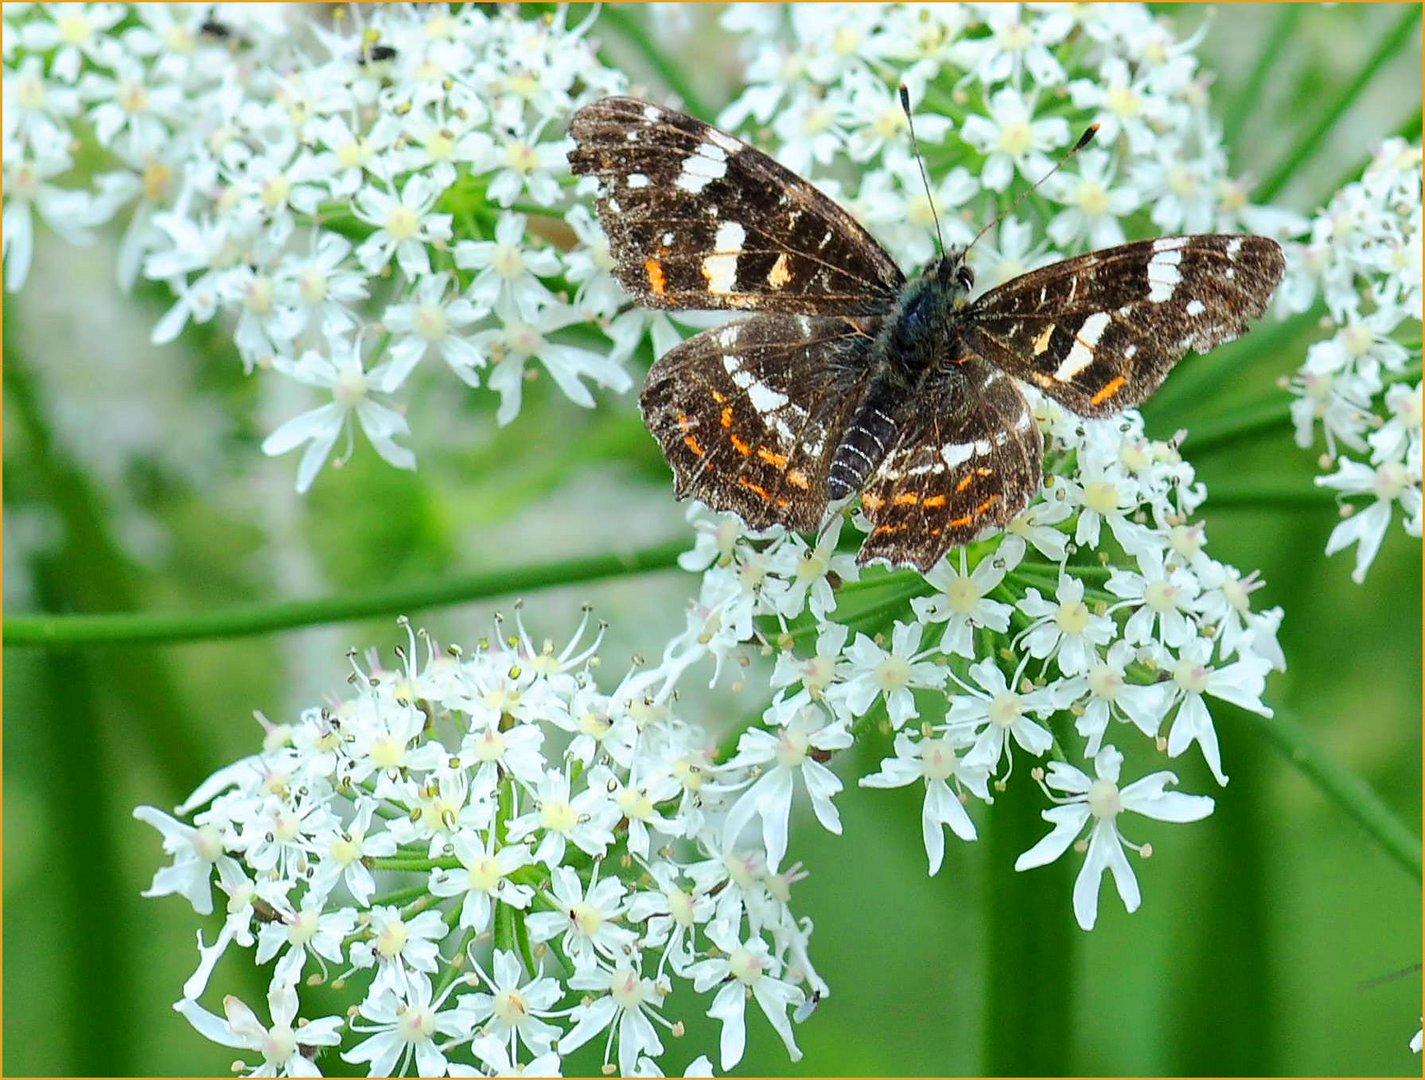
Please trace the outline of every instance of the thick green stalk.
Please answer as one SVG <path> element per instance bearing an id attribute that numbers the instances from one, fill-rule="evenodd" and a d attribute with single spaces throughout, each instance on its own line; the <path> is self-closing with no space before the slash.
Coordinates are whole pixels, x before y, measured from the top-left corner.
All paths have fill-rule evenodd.
<path id="1" fill-rule="evenodd" d="M 1274 906 L 1272 849 L 1278 826 L 1264 797 L 1272 764 L 1258 745 L 1236 746 L 1230 756 L 1230 785 L 1212 793 L 1216 805 L 1209 826 L 1217 842 L 1201 844 L 1192 856 L 1191 887 L 1195 896 L 1213 899 L 1198 906 L 1193 917 L 1170 930 L 1175 961 L 1165 976 L 1176 1016 L 1163 1034 L 1171 1052 L 1169 1072 L 1181 1075 L 1275 1076 L 1282 1073 L 1279 1057 L 1282 989 L 1274 980 L 1273 931 L 1281 916 Z M 1223 987 L 1231 987 L 1232 1008 L 1223 1008 Z"/>
<path id="2" fill-rule="evenodd" d="M 123 848 L 114 826 L 122 818 L 121 797 L 115 789 L 116 763 L 104 747 L 105 711 L 98 700 L 94 664 L 49 653 L 41 662 L 49 717 L 22 744 L 43 752 L 42 774 L 53 779 L 30 790 L 47 805 L 39 820 L 47 821 L 44 862 L 42 889 L 52 898 L 43 904 L 45 929 L 35 928 L 43 941 L 53 934 L 56 947 L 45 969 L 49 993 L 57 993 L 59 1030 L 48 1030 L 45 1038 L 69 1057 L 43 1059 L 49 1068 L 72 1075 L 122 1074 L 132 1068 L 134 1046 L 122 1017 L 137 1015 L 134 961 L 142 954 L 136 898 L 126 890 L 117 852 Z M 42 599 L 62 603 L 67 599 L 59 560 L 45 560 L 49 565 L 35 572 Z M 18 905 L 11 931 L 25 937 L 27 921 L 36 902 Z"/>
<path id="3" fill-rule="evenodd" d="M 55 582 L 49 608 L 77 607 L 98 610 L 140 607 L 143 600 L 137 571 L 111 533 L 104 504 L 90 480 L 67 457 L 51 436 L 39 391 L 14 345 L 16 334 L 13 317 L 4 340 L 4 382 L 7 410 L 27 442 L 26 463 L 32 471 L 35 489 L 44 493 L 63 524 L 62 577 Z M 165 664 L 153 653 L 140 652 L 120 658 L 109 656 L 100 659 L 96 677 L 115 692 L 109 723 L 126 730 L 125 738 L 137 740 L 153 756 L 163 774 L 167 796 L 177 802 L 220 757 L 200 725 L 193 725 Z M 58 615 L 29 617 L 41 622 L 66 618 Z"/>
<path id="4" fill-rule="evenodd" d="M 1323 107 L 1310 110 L 1318 120 L 1303 136 L 1280 164 L 1254 194 L 1256 201 L 1264 204 L 1272 202 L 1296 175 L 1301 167 L 1316 151 L 1340 119 L 1350 108 L 1383 67 L 1418 39 L 1415 28 L 1421 16 L 1420 4 L 1409 4 L 1400 18 L 1388 32 L 1354 77 L 1335 98 Z"/>
<path id="5" fill-rule="evenodd" d="M 382 615 L 408 614 L 427 609 L 552 587 L 674 568 L 679 554 L 689 548 L 685 539 L 625 553 L 609 553 L 382 587 L 330 597 L 240 605 L 221 610 L 175 614 L 151 614 L 7 616 L 4 621 L 4 645 L 67 647 L 189 642 L 215 638 L 226 639 Z"/>
<path id="6" fill-rule="evenodd" d="M 986 922 L 984 1072 L 988 1076 L 1030 1076 L 1073 1075 L 1076 1071 L 1071 1055 L 1074 981 L 1071 977 L 1077 929 L 1072 910 L 1070 873 L 1081 856 L 1071 851 L 1050 865 L 1021 873 L 1013 870 L 1014 860 L 1050 830 L 1039 815 L 1046 802 L 1027 774 L 1030 762 L 1020 757 L 1017 776 L 1005 793 L 997 795 L 993 812 L 982 816 L 986 863 L 984 917 Z"/>

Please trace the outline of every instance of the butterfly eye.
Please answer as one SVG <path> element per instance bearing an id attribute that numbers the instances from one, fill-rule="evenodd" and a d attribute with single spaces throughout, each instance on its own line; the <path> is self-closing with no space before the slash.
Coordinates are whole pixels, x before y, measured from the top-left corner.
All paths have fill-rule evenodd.
<path id="1" fill-rule="evenodd" d="M 967 266 L 961 266 L 957 272 L 957 280 L 960 285 L 967 290 L 971 289 L 974 284 L 974 275 L 972 270 Z"/>

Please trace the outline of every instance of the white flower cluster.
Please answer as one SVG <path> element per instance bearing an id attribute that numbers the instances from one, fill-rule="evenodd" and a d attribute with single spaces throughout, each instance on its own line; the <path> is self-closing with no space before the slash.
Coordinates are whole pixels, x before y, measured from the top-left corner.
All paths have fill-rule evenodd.
<path id="1" fill-rule="evenodd" d="M 608 694 L 593 679 L 601 633 L 587 641 L 587 616 L 571 642 L 559 652 L 503 625 L 470 656 L 429 646 L 422 659 L 414 634 L 398 671 L 354 665 L 355 695 L 284 726 L 267 723 L 263 752 L 217 772 L 179 810 L 192 825 L 146 806 L 135 814 L 161 831 L 173 862 L 158 873 L 147 895 L 181 894 L 203 915 L 213 912 L 213 884 L 223 893 L 224 925 L 210 945 L 199 938 L 200 962 L 176 1006 L 206 1037 L 260 1055 L 252 1075 L 317 1075 L 316 1049 L 348 1044 L 341 1057 L 383 1077 L 414 1068 L 419 1075 L 559 1075 L 562 1057 L 597 1039 L 607 1072 L 656 1076 L 666 1037 L 682 1035 L 682 1025 L 666 1016 L 665 1001 L 679 981 L 712 998 L 707 1012 L 723 1025 L 719 1061 L 725 1070 L 742 1059 L 748 1003 L 762 1012 L 797 1059 L 791 1015 L 829 993 L 806 956 L 812 922 L 794 917 L 787 900 L 801 870 L 740 839 L 742 810 L 759 792 L 750 760 L 717 765 L 709 733 L 673 711 L 672 687 L 686 660 L 633 670 Z M 254 963 L 273 962 L 270 1027 L 230 996 L 221 1019 L 198 1004 L 217 961 L 234 946 L 254 950 Z M 295 1023 L 302 982 L 363 988 L 349 1026 L 338 1017 Z M 711 1075 L 705 1058 L 692 1067 Z"/>
<path id="2" fill-rule="evenodd" d="M 1194 39 L 1177 41 L 1168 23 L 1140 5 L 985 4 L 927 5 L 735 5 L 723 19 L 729 28 L 745 32 L 747 88 L 720 116 L 726 127 L 754 122 L 767 130 L 774 155 L 842 201 L 907 265 L 919 265 L 933 255 L 934 223 L 893 87 L 904 81 L 915 107 L 915 127 L 931 173 L 932 196 L 947 244 L 965 244 L 1000 211 L 1002 198 L 1040 180 L 1091 122 L 1101 124 L 1094 143 L 1023 205 L 1031 220 L 1011 215 L 968 253 L 981 287 L 989 287 L 1070 253 L 1125 241 L 1123 222 L 1137 214 L 1144 233 L 1205 232 L 1247 230 L 1277 237 L 1301 231 L 1296 215 L 1248 204 L 1246 186 L 1230 177 L 1218 127 L 1207 110 L 1208 76 L 1198 70 Z M 847 158 L 856 165 L 854 187 L 837 182 Z"/>
<path id="3" fill-rule="evenodd" d="M 1270 716 L 1261 699 L 1267 674 L 1286 665 L 1275 638 L 1282 611 L 1252 612 L 1249 595 L 1263 583 L 1207 555 L 1205 527 L 1190 518 L 1205 494 L 1172 444 L 1147 440 L 1136 412 L 1112 421 L 1082 421 L 1043 401 L 1037 409 L 1046 433 L 1046 484 L 1039 497 L 1000 534 L 961 549 L 928 573 L 869 571 L 860 577 L 852 555 L 836 553 L 840 522 L 812 545 L 779 530 L 747 535 L 736 518 L 694 511 L 700 542 L 684 566 L 706 568 L 679 663 L 702 645 L 726 668 L 751 639 L 777 658 L 762 724 L 743 734 L 734 763 L 759 767 L 758 798 L 731 810 L 738 824 L 758 822 L 773 866 L 787 849 L 788 819 L 798 774 L 820 823 L 839 833 L 833 797 L 842 785 L 823 763 L 828 756 L 875 731 L 894 736 L 893 754 L 859 783 L 874 788 L 924 782 L 923 837 L 932 874 L 944 863 L 943 826 L 965 841 L 977 836 L 966 806 L 972 798 L 989 804 L 1013 773 L 1015 752 L 1040 760 L 1052 754 L 1046 782 L 1056 806 L 1043 814 L 1055 831 L 1015 864 L 1021 870 L 1053 860 L 1088 827 L 1087 857 L 1073 899 L 1076 918 L 1086 930 L 1095 924 L 1101 875 L 1110 869 L 1127 909 L 1136 910 L 1140 895 L 1122 848 L 1142 849 L 1119 834 L 1116 819 L 1125 810 L 1168 821 L 1196 820 L 1210 812 L 1213 800 L 1165 792 L 1174 774 L 1161 771 L 1119 788 L 1122 755 L 1108 739 L 1176 757 L 1196 744 L 1218 783 L 1227 783 L 1208 697 Z"/>
<path id="4" fill-rule="evenodd" d="M 1335 471 L 1317 478 L 1318 485 L 1340 491 L 1342 519 L 1327 541 L 1328 556 L 1356 544 L 1355 581 L 1363 582 L 1398 508 L 1405 533 L 1418 538 L 1422 533 L 1421 460 L 1421 337 L 1422 273 L 1421 147 L 1394 137 L 1379 147 L 1361 179 L 1341 189 L 1311 223 L 1308 238 L 1288 249 L 1291 269 L 1285 301 L 1297 310 L 1307 310 L 1320 294 L 1328 313 L 1333 336 L 1313 344 L 1290 387 L 1297 444 L 1304 449 L 1316 444 L 1319 423 L 1325 445 L 1321 468 Z"/>
<path id="5" fill-rule="evenodd" d="M 323 404 L 282 424 L 263 444 L 270 455 L 306 446 L 296 485 L 305 491 L 344 435 L 349 456 L 356 426 L 386 461 L 414 468 L 404 396 L 417 367 L 444 364 L 464 383 L 498 391 L 500 424 L 518 415 L 527 365 L 536 360 L 571 401 L 592 407 L 590 384 L 622 392 L 632 384 L 623 364 L 651 323 L 645 312 L 618 313 L 623 296 L 610 276 L 606 243 L 588 207 L 573 204 L 566 160 L 566 119 L 580 103 L 626 89 L 624 77 L 600 64 L 582 26 L 567 28 L 568 9 L 544 19 L 521 19 L 519 11 L 394 4 L 335 10 L 330 27 L 315 26 L 301 5 L 6 4 L 4 5 L 4 271 L 7 290 L 20 290 L 30 273 L 37 219 L 70 243 L 88 243 L 104 222 L 126 220 L 116 273 L 124 289 L 142 278 L 166 285 L 175 302 L 152 330 L 155 343 L 171 342 L 186 325 L 224 317 L 244 364 L 313 388 Z M 530 226 L 530 215 L 565 220 L 568 236 Z M 102 153 L 98 167 L 75 152 L 91 138 Z"/>

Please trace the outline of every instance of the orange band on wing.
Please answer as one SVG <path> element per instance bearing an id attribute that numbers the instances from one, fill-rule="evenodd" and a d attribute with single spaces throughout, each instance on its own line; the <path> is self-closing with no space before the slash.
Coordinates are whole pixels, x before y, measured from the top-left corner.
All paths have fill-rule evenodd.
<path id="1" fill-rule="evenodd" d="M 764 447 L 759 447 L 757 451 L 757 457 L 778 469 L 785 469 L 788 463 L 788 459 L 786 455 L 777 453 Z"/>
<path id="2" fill-rule="evenodd" d="M 1091 405 L 1099 405 L 1115 396 L 1127 382 L 1126 376 L 1117 376 L 1090 398 Z"/>

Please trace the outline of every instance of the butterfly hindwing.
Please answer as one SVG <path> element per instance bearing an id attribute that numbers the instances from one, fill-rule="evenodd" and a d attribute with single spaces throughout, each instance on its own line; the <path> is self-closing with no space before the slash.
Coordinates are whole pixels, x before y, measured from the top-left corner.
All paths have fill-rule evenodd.
<path id="1" fill-rule="evenodd" d="M 1285 269 L 1281 249 L 1274 241 L 1256 236 L 1199 235 L 1171 237 L 1129 244 L 1072 258 L 1029 272 L 989 292 L 968 309 L 962 328 L 968 345 L 1007 372 L 1026 381 L 1079 414 L 1090 417 L 1111 415 L 1144 402 L 1188 350 L 1201 353 L 1247 332 L 1247 320 L 1261 316 Z"/>
<path id="2" fill-rule="evenodd" d="M 569 128 L 576 145 L 568 156 L 575 174 L 596 176 L 601 182 L 600 219 L 609 238 L 617 279 L 641 306 L 661 309 L 736 310 L 814 314 L 874 315 L 890 310 L 905 279 L 893 259 L 854 218 L 816 188 L 752 146 L 694 118 L 631 98 L 609 97 L 576 111 Z"/>
<path id="3" fill-rule="evenodd" d="M 737 512 L 753 529 L 779 523 L 799 530 L 814 530 L 826 514 L 828 464 L 859 397 L 866 358 L 879 321 L 805 316 L 756 317 L 701 332 L 666 354 L 651 369 L 640 398 L 644 419 L 674 470 L 677 496 L 698 498 L 715 509 Z"/>
<path id="4" fill-rule="evenodd" d="M 924 384 L 915 410 L 896 443 L 862 492 L 861 509 L 874 526 L 857 559 L 861 563 L 877 560 L 929 570 L 949 548 L 968 543 L 989 526 L 1002 527 L 1026 507 L 1041 485 L 1042 435 L 1030 405 L 1013 381 L 981 358 L 973 355 L 930 374 Z"/>

